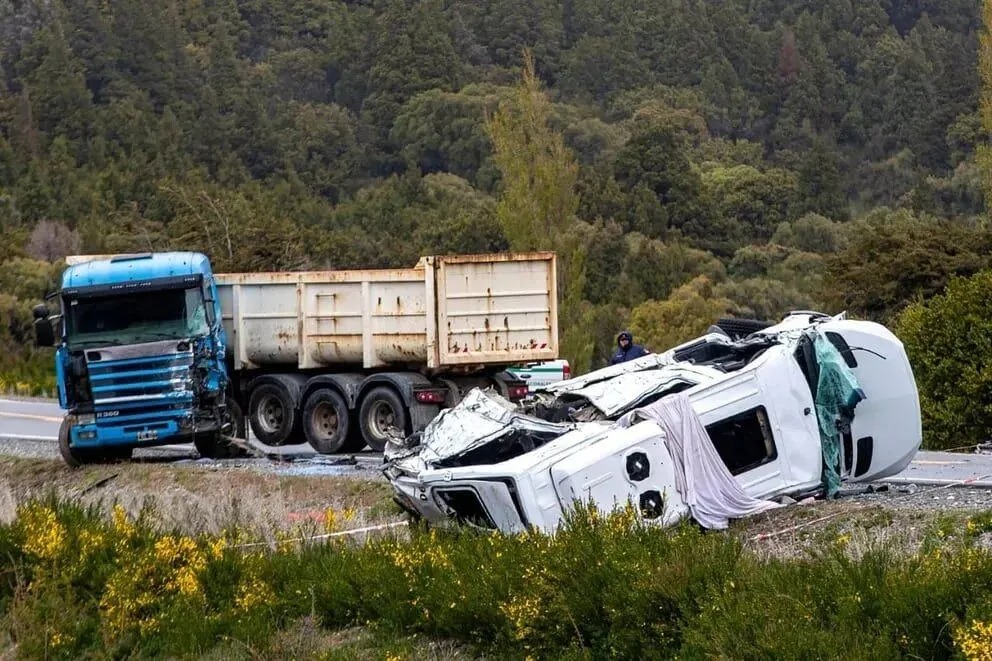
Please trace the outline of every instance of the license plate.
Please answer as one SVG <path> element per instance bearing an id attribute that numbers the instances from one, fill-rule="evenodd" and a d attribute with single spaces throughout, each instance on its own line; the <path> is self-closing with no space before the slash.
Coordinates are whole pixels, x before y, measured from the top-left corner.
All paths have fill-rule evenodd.
<path id="1" fill-rule="evenodd" d="M 145 431 L 141 431 L 137 433 L 137 441 L 149 441 L 157 439 L 157 431 L 153 430 L 147 430 Z"/>

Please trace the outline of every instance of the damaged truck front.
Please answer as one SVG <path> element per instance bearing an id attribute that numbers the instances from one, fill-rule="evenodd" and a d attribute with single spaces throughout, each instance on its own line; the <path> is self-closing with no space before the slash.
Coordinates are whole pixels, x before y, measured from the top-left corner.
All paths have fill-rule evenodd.
<path id="1" fill-rule="evenodd" d="M 645 519 L 667 525 L 689 514 L 706 527 L 725 527 L 728 520 L 776 506 L 772 498 L 835 492 L 842 481 L 868 482 L 901 472 L 917 452 L 922 438 L 918 395 L 908 359 L 900 341 L 882 325 L 811 313 L 788 315 L 781 323 L 736 340 L 723 332 L 713 332 L 661 354 L 654 354 L 550 386 L 520 407 L 478 390 L 456 407 L 443 412 L 422 434 L 388 448 L 386 474 L 393 484 L 397 500 L 412 513 L 435 523 L 449 520 L 516 533 L 533 527 L 552 532 L 576 501 L 594 501 L 604 512 L 631 501 Z"/>
<path id="2" fill-rule="evenodd" d="M 224 359 L 226 342 L 214 275 L 206 256 L 191 252 L 121 255 L 101 260 L 69 258 L 58 296 L 62 313 L 52 318 L 45 304 L 35 309 L 37 344 L 56 347 L 55 362 L 60 406 L 67 411 L 59 431 L 59 447 L 64 460 L 72 466 L 105 459 L 130 457 L 133 448 L 193 441 L 201 455 L 213 457 L 238 456 L 242 450 L 225 439 L 239 434 L 237 406 L 227 394 L 229 378 Z"/>

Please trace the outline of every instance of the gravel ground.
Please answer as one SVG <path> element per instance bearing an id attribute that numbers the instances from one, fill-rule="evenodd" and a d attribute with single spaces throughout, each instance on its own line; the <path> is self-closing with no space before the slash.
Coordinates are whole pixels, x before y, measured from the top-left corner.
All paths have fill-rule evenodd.
<path id="1" fill-rule="evenodd" d="M 970 516 L 992 509 L 992 489 L 879 483 L 843 489 L 836 499 L 810 499 L 732 523 L 730 532 L 760 555 L 771 557 L 807 557 L 842 543 L 854 555 L 882 545 L 912 553 L 928 542 L 950 543 L 965 536 Z M 41 483 L 81 479 L 86 471 L 112 472 L 118 480 L 133 476 L 118 488 L 115 498 L 127 498 L 136 503 L 160 495 L 154 483 L 182 478 L 185 493 L 171 502 L 184 503 L 192 499 L 216 503 L 216 496 L 206 496 L 219 485 L 249 484 L 258 479 L 275 481 L 257 493 L 266 494 L 271 488 L 291 482 L 305 484 L 345 478 L 345 483 L 367 483 L 383 490 L 379 508 L 388 508 L 388 486 L 380 471 L 382 456 L 371 452 L 340 456 L 306 455 L 214 461 L 200 458 L 192 447 L 140 449 L 135 452 L 133 471 L 122 470 L 125 465 L 96 466 L 80 471 L 70 471 L 62 463 L 54 440 L 0 439 L 0 462 L 30 461 Z M 302 504 L 295 499 L 266 507 L 280 512 L 299 509 Z M 0 476 L 0 495 L 20 469 L 8 465 L 8 477 Z M 992 548 L 992 534 L 984 534 L 978 543 Z M 260 494 L 247 500 L 263 501 Z M 377 521 L 383 520 L 379 514 L 371 518 Z"/>
<path id="2" fill-rule="evenodd" d="M 241 459 L 216 461 L 200 458 L 193 446 L 178 446 L 176 447 L 140 448 L 135 450 L 132 461 L 136 463 L 161 463 L 182 466 L 191 465 L 210 470 L 231 470 L 242 469 L 288 476 L 341 476 L 354 475 L 367 478 L 381 475 L 379 469 L 382 459 L 380 454 L 369 452 L 337 456 L 309 455 L 287 455 L 270 458 L 254 457 Z M 6 456 L 31 459 L 45 459 L 62 460 L 54 440 L 0 437 L 0 456 Z"/>

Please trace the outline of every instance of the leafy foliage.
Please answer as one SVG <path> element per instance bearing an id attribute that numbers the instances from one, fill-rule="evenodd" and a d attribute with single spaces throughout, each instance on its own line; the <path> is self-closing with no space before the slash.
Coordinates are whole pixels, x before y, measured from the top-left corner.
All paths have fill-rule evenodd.
<path id="1" fill-rule="evenodd" d="M 989 526 L 986 514 L 967 520 L 968 535 L 911 554 L 876 546 L 850 554 L 840 537 L 813 557 L 784 560 L 765 558 L 730 535 L 705 534 L 687 523 L 668 530 L 644 523 L 632 505 L 603 516 L 593 505 L 578 504 L 554 537 L 539 533 L 511 536 L 476 531 L 412 530 L 409 539 L 381 536 L 361 545 L 339 540 L 324 542 L 313 537 L 336 527 L 336 512 L 330 511 L 320 527 L 300 528 L 298 537 L 279 536 L 274 549 L 260 547 L 239 527 L 217 535 L 188 535 L 156 528 L 151 508 L 132 518 L 118 505 L 109 520 L 96 509 L 50 499 L 22 504 L 14 520 L 0 527 L 0 618 L 19 653 L 32 657 L 83 658 L 94 656 L 203 656 L 236 658 L 292 656 L 283 633 L 301 621 L 310 622 L 311 636 L 328 635 L 324 645 L 341 646 L 339 631 L 360 625 L 381 642 L 398 635 L 436 637 L 462 645 L 477 656 L 599 657 L 833 657 L 838 651 L 861 658 L 902 656 L 925 657 L 987 651 L 990 635 L 992 560 L 976 537 Z"/>
<path id="2" fill-rule="evenodd" d="M 897 333 L 904 343 L 912 365 L 920 394 L 926 446 L 935 449 L 965 446 L 986 440 L 988 430 L 992 424 L 992 348 L 992 271 L 983 271 L 969 278 L 958 278 L 951 281 L 945 293 L 935 297 L 913 303 L 898 318 Z"/>
<path id="3" fill-rule="evenodd" d="M 615 334 L 641 305 L 641 323 L 668 323 L 669 317 L 646 314 L 700 275 L 712 284 L 700 291 L 699 319 L 713 309 L 772 318 L 791 306 L 818 306 L 886 321 L 918 296 L 933 297 L 954 277 L 987 266 L 988 236 L 981 223 L 989 177 L 989 80 L 988 6 L 957 0 L 941 3 L 749 1 L 663 3 L 649 6 L 626 1 L 366 2 L 296 0 L 166 3 L 27 0 L 0 4 L 0 262 L 17 271 L 27 257 L 55 262 L 67 254 L 179 248 L 206 250 L 219 270 L 409 266 L 425 253 L 548 248 L 559 251 L 562 345 L 576 372 L 603 364 Z M 3 330 L 0 344 L 13 364 L 30 353 L 26 343 Z M 6 291 L 17 319 L 40 294 Z M 675 329 L 647 329 L 660 343 L 698 326 L 695 322 Z"/>

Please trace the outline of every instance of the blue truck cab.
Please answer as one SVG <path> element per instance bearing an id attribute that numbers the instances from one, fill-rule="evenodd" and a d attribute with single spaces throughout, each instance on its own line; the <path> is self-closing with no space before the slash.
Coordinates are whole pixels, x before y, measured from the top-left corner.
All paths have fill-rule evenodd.
<path id="1" fill-rule="evenodd" d="M 67 412 L 59 432 L 60 453 L 69 465 L 129 457 L 133 448 L 192 442 L 203 456 L 234 456 L 241 451 L 225 439 L 243 435 L 240 409 L 229 395 L 229 377 L 225 362 L 226 340 L 211 264 L 206 256 L 192 252 L 168 252 L 117 256 L 72 264 L 64 271 L 59 293 L 62 314 L 50 317 L 46 305 L 34 309 L 37 344 L 56 347 L 55 364 L 60 406 Z M 61 331 L 57 341 L 52 322 L 56 322 Z"/>

